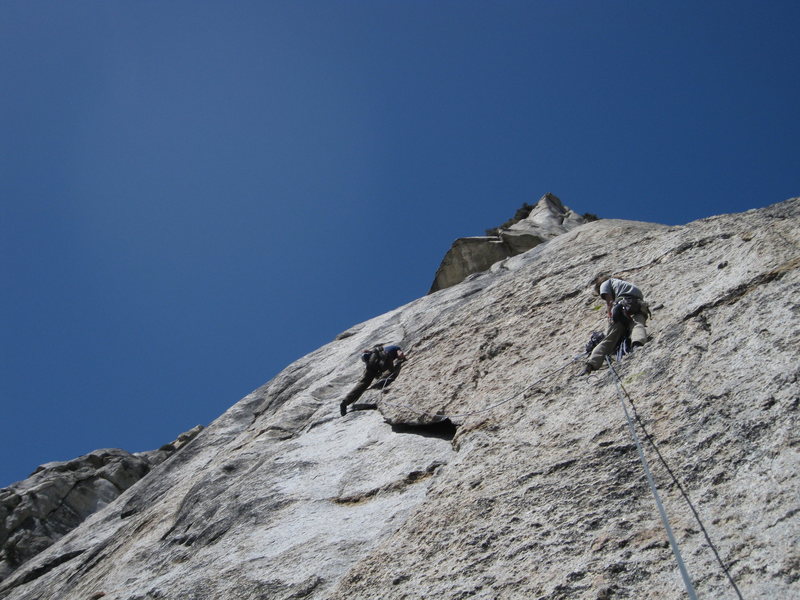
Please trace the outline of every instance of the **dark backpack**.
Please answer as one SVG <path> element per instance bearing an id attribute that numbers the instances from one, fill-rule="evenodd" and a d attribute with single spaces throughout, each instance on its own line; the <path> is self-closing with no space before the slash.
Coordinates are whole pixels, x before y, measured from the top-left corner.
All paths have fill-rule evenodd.
<path id="1" fill-rule="evenodd" d="M 361 357 L 369 369 L 374 370 L 384 370 L 387 356 L 383 346 L 379 344 L 369 350 L 364 352 Z"/>

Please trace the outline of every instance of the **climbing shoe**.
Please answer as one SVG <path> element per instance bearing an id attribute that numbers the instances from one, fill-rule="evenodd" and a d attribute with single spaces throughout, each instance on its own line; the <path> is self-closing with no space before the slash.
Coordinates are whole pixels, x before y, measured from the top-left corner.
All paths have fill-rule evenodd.
<path id="1" fill-rule="evenodd" d="M 586 364 L 580 373 L 580 375 L 586 375 L 594 371 L 596 369 L 595 368 L 588 364 Z"/>
<path id="2" fill-rule="evenodd" d="M 341 402 L 340 405 L 340 410 L 341 416 L 345 416 L 347 412 L 347 405 L 345 402 Z"/>

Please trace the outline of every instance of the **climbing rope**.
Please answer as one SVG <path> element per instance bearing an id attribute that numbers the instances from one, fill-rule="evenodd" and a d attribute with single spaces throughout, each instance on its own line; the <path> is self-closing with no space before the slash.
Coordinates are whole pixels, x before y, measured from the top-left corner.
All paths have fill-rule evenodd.
<path id="1" fill-rule="evenodd" d="M 696 509 L 639 417 L 632 399 L 623 385 L 619 375 L 612 365 L 610 356 L 605 357 L 617 390 L 617 395 L 625 415 L 628 427 L 633 438 L 652 494 L 654 498 L 664 527 L 690 600 L 697 600 L 697 595 L 680 551 L 643 450 L 641 442 L 623 397 L 627 397 L 636 418 L 657 455 L 686 501 L 716 558 L 740 600 L 744 600 L 738 587 L 712 541 Z M 446 420 L 461 419 L 490 412 L 524 394 L 544 381 L 565 369 L 581 358 L 586 356 L 585 352 L 573 357 L 560 367 L 548 372 L 520 391 L 502 400 L 482 409 L 458 414 L 432 414 L 417 410 L 407 403 L 394 402 L 381 396 L 390 380 L 384 380 L 383 384 L 376 391 L 381 401 L 390 406 L 401 407 L 417 415 L 430 418 L 435 422 L 441 422 Z"/>
<path id="2" fill-rule="evenodd" d="M 671 527 L 664 507 L 659 495 L 651 472 L 633 423 L 623 399 L 621 389 L 621 382 L 618 375 L 614 369 L 609 356 L 605 357 L 610 370 L 614 374 L 617 387 L 617 393 L 625 415 L 630 432 L 633 438 L 651 491 L 653 495 L 673 552 L 690 599 L 695 600 L 697 597 L 692 582 L 685 565 Z"/>
<path id="3" fill-rule="evenodd" d="M 407 403 L 398 402 L 394 402 L 385 398 L 380 398 L 381 402 L 394 407 L 403 408 L 419 416 L 432 418 L 436 422 L 440 422 L 445 420 L 462 419 L 473 416 L 490 412 L 524 394 L 544 381 L 554 375 L 562 371 L 571 365 L 583 356 L 583 352 L 572 358 L 565 364 L 545 374 L 526 387 L 522 390 L 496 403 L 482 409 L 459 414 L 453 414 L 449 415 L 437 414 L 432 415 L 429 413 L 419 411 Z M 376 391 L 378 394 L 382 393 L 388 381 Z"/>
<path id="4" fill-rule="evenodd" d="M 727 568 L 691 500 L 675 474 L 661 453 L 657 445 L 641 420 L 632 399 L 623 385 L 618 373 L 611 364 L 610 357 L 606 357 L 610 371 L 613 376 L 617 390 L 618 397 L 625 413 L 629 428 L 635 441 L 644 467 L 659 509 L 662 514 L 662 521 L 666 518 L 651 476 L 632 422 L 622 397 L 623 393 L 630 403 L 636 420 L 639 424 L 649 442 L 677 488 L 680 492 L 690 509 L 716 559 L 734 590 L 739 600 L 744 599 L 735 581 Z M 671 534 L 668 522 L 664 523 L 672 546 L 674 538 Z M 680 567 L 682 564 L 679 552 L 676 556 Z M 673 552 L 677 551 L 677 542 L 673 547 Z M 680 573 L 685 574 L 685 566 Z M 687 572 L 684 582 L 689 577 Z M 691 591 L 689 597 L 694 597 Z"/>

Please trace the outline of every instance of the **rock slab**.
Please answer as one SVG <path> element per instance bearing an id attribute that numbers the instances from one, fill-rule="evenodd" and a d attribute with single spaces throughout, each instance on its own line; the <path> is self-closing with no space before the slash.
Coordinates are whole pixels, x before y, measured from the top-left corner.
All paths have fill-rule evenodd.
<path id="1" fill-rule="evenodd" d="M 41 466 L 27 479 L 0 490 L 0 582 L 28 560 L 51 545 L 80 524 L 88 517 L 111 503 L 127 489 L 192 439 L 203 427 L 198 426 L 156 451 L 135 454 L 119 449 L 101 449 L 70 461 L 48 463 Z"/>
<path id="2" fill-rule="evenodd" d="M 72 531 L 21 566 L 0 585 L 0 598 L 17 600 L 294 599 L 658 599 L 677 600 L 686 596 L 608 369 L 580 378 L 580 353 L 591 331 L 604 326 L 603 309 L 589 283 L 600 272 L 636 282 L 651 304 L 650 343 L 614 366 L 621 378 L 658 487 L 699 598 L 737 598 L 684 497 L 688 497 L 743 598 L 793 599 L 800 583 L 800 361 L 800 198 L 761 209 L 705 219 L 677 227 L 608 219 L 581 225 L 467 280 L 358 325 L 294 364 L 233 406 L 190 443 Z M 364 399 L 380 408 L 339 417 L 338 402 L 360 375 L 359 350 L 375 341 L 400 343 L 411 357 L 388 393 L 371 392 Z"/>
<path id="3" fill-rule="evenodd" d="M 484 236 L 466 237 L 457 239 L 445 255 L 437 271 L 429 293 L 450 287 L 463 281 L 470 275 L 488 270 L 495 264 L 505 259 L 525 252 L 544 242 L 585 223 L 585 219 L 567 207 L 554 194 L 545 194 L 536 204 L 527 217 L 505 229 L 501 229 L 496 236 Z"/>

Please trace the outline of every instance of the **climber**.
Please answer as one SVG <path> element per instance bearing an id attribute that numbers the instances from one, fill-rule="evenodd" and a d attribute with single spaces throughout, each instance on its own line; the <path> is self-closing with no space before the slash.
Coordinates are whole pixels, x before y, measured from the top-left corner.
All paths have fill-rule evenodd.
<path id="1" fill-rule="evenodd" d="M 361 379 L 340 404 L 340 412 L 343 417 L 347 412 L 347 407 L 356 401 L 370 386 L 375 379 L 380 379 L 376 385 L 382 389 L 389 385 L 397 376 L 406 357 L 401 348 L 395 345 L 377 345 L 370 349 L 363 350 L 361 356 L 366 365 L 365 371 Z M 383 376 L 387 371 L 388 375 Z"/>
<path id="2" fill-rule="evenodd" d="M 635 285 L 622 280 L 605 276 L 599 276 L 593 282 L 595 291 L 606 302 L 608 319 L 609 323 L 605 336 L 594 346 L 582 372 L 586 374 L 598 369 L 606 356 L 614 351 L 620 341 L 629 336 L 632 342 L 633 348 L 641 346 L 647 341 L 646 321 L 650 315 L 648 304 L 644 300 L 643 294 Z"/>

